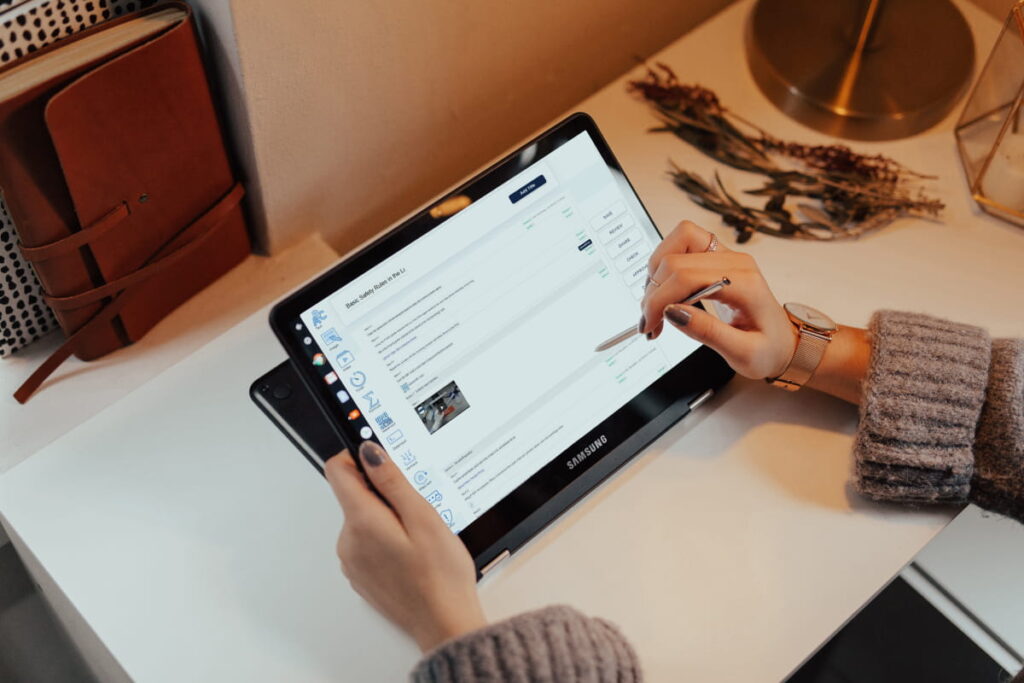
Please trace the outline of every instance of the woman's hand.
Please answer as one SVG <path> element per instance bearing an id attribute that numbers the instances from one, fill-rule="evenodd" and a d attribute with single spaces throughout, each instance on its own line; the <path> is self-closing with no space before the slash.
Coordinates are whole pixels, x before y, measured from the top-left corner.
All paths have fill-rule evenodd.
<path id="1" fill-rule="evenodd" d="M 358 470 L 347 450 L 328 460 L 325 469 L 326 476 L 344 512 L 344 524 L 337 543 L 337 552 L 343 572 L 355 590 L 377 610 L 415 639 L 424 653 L 445 641 L 482 627 L 487 623 L 477 595 L 474 566 L 471 557 L 457 536 L 450 531 L 430 504 L 413 488 L 379 445 L 369 441 L 362 444 L 358 452 L 367 476 Z M 367 477 L 380 496 L 370 488 Z"/>
<path id="2" fill-rule="evenodd" d="M 712 252 L 707 251 L 712 239 L 712 234 L 689 221 L 683 221 L 653 252 L 648 265 L 651 276 L 642 305 L 643 315 L 639 325 L 640 331 L 653 340 L 662 332 L 664 318 L 685 334 L 717 351 L 736 372 L 749 378 L 757 379 L 780 376 L 792 358 L 797 342 L 796 329 L 770 290 L 754 259 L 746 254 L 734 252 L 720 245 Z M 735 312 L 730 325 L 696 307 L 677 304 L 696 291 L 721 279 L 727 276 L 732 283 L 710 297 L 727 305 Z"/>

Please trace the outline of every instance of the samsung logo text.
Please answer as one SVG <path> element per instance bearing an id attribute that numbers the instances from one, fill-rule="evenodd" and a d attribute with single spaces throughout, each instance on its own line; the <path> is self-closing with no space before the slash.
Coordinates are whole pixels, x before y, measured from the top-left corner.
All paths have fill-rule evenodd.
<path id="1" fill-rule="evenodd" d="M 578 453 L 565 463 L 570 471 L 582 463 L 593 454 L 608 443 L 607 437 L 603 434 L 586 446 Z"/>

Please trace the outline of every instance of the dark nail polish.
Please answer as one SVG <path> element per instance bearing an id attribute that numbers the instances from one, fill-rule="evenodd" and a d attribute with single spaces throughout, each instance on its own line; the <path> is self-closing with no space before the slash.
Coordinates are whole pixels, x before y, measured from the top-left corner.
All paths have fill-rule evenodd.
<path id="1" fill-rule="evenodd" d="M 364 463 L 372 467 L 377 467 L 383 463 L 387 456 L 383 448 L 375 442 L 371 441 L 364 441 L 359 448 L 359 453 Z"/>
<path id="2" fill-rule="evenodd" d="M 690 322 L 692 316 L 690 312 L 681 307 L 673 306 L 669 306 L 665 312 L 666 317 L 677 326 L 684 327 Z"/>
<path id="3" fill-rule="evenodd" d="M 646 320 L 644 315 L 642 315 L 639 322 L 638 327 L 638 331 L 639 333 L 643 333 L 646 326 Z"/>

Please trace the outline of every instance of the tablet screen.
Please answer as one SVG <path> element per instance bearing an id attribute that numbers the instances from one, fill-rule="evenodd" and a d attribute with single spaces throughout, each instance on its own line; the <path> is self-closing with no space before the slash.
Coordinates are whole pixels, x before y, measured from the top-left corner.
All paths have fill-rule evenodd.
<path id="1" fill-rule="evenodd" d="M 439 224 L 303 310 L 293 325 L 312 367 L 336 403 L 337 416 L 364 439 L 378 439 L 410 481 L 454 531 L 458 533 L 699 347 L 672 329 L 653 342 L 640 335 L 605 352 L 594 352 L 598 344 L 639 319 L 650 251 L 662 239 L 622 173 L 604 160 L 588 131 L 582 131 L 536 159 L 529 159 L 530 147 L 520 154 L 522 169 Z M 602 445 L 599 441 L 565 457 L 568 470 L 575 468 Z"/>

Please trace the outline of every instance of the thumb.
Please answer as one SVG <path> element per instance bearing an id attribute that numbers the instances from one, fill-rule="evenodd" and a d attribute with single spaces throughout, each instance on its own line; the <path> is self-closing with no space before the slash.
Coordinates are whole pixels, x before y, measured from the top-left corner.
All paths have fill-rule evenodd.
<path id="1" fill-rule="evenodd" d="M 425 519 L 435 518 L 440 521 L 432 507 L 412 486 L 381 445 L 373 441 L 364 441 L 357 450 L 367 478 L 375 489 L 391 506 L 408 530 L 410 525 L 415 526 Z"/>
<path id="2" fill-rule="evenodd" d="M 673 304 L 665 308 L 665 317 L 672 325 L 691 338 L 710 347 L 724 357 L 729 363 L 735 367 L 734 361 L 745 356 L 744 351 L 749 343 L 746 333 L 718 319 L 702 309 L 692 306 L 680 304 Z"/>

